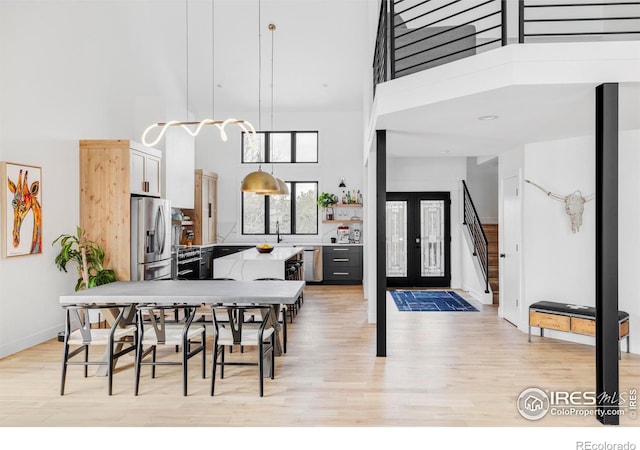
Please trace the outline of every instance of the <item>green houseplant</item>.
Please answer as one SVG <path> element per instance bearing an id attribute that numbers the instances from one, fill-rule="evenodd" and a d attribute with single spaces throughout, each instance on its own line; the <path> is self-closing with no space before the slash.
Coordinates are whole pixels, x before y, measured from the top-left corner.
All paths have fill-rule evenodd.
<path id="1" fill-rule="evenodd" d="M 319 196 L 317 202 L 318 206 L 325 208 L 331 207 L 333 205 L 337 204 L 338 200 L 336 195 L 327 193 L 328 192 L 322 192 Z"/>
<path id="2" fill-rule="evenodd" d="M 103 265 L 105 256 L 104 252 L 99 244 L 87 238 L 83 229 L 78 226 L 75 235 L 67 234 L 61 235 L 53 241 L 52 245 L 59 243 L 60 247 L 60 251 L 55 258 L 55 263 L 59 270 L 67 273 L 67 264 L 72 263 L 76 264 L 79 277 L 75 287 L 75 291 L 83 290 L 96 286 L 113 282 L 117 280 L 114 270 L 109 269 L 105 269 Z"/>
<path id="3" fill-rule="evenodd" d="M 337 196 L 326 192 L 322 192 L 319 196 L 317 202 L 318 206 L 326 210 L 326 220 L 333 220 L 333 215 L 334 215 L 332 206 L 337 204 L 338 200 Z"/>

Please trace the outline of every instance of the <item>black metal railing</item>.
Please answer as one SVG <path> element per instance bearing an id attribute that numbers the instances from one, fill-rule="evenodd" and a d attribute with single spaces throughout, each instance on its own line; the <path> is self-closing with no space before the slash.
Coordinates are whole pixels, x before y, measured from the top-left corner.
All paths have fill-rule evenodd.
<path id="1" fill-rule="evenodd" d="M 374 84 L 414 73 L 473 55 L 481 51 L 499 47 L 507 44 L 506 25 L 506 0 L 428 0 L 407 2 L 403 4 L 403 0 L 382 0 L 373 66 Z"/>
<path id="2" fill-rule="evenodd" d="M 388 0 L 383 0 L 381 3 L 374 54 L 373 71 L 373 83 L 374 95 L 377 84 L 386 81 L 388 78 L 387 72 L 388 68 L 388 28 L 387 24 L 388 20 Z"/>
<path id="3" fill-rule="evenodd" d="M 485 293 L 489 293 L 489 264 L 488 241 L 475 207 L 465 181 L 462 181 L 464 196 L 463 206 L 464 208 L 464 220 L 463 224 L 466 225 L 473 245 L 473 254 L 478 258 L 479 264 L 485 280 Z"/>
<path id="4" fill-rule="evenodd" d="M 612 39 L 621 40 L 626 38 L 637 39 L 640 32 L 640 1 L 613 1 L 573 2 L 565 0 L 548 1 L 542 0 L 519 0 L 519 43 L 534 42 L 557 42 L 561 40 L 603 40 Z"/>
<path id="5" fill-rule="evenodd" d="M 617 40 L 640 40 L 640 0 L 607 1 L 599 0 L 520 0 L 516 1 L 498 0 L 382 0 L 381 4 L 373 66 L 374 93 L 377 84 L 467 57 L 512 43 Z M 512 19 L 513 28 L 507 30 L 507 15 Z"/>

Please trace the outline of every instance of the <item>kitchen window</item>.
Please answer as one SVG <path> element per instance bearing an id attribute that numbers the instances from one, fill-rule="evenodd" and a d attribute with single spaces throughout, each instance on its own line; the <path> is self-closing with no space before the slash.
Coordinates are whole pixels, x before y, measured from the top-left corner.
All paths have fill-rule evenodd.
<path id="1" fill-rule="evenodd" d="M 256 132 L 257 144 L 253 149 L 248 144 L 248 137 L 246 133 L 242 132 L 242 163 L 318 163 L 318 131 L 261 132 Z"/>
<path id="2" fill-rule="evenodd" d="M 249 235 L 257 234 L 262 235 L 275 235 L 279 230 L 279 234 L 300 235 L 313 235 L 318 234 L 318 210 L 317 206 L 318 190 L 318 181 L 286 181 L 290 194 L 286 196 L 268 196 L 245 192 L 242 196 L 242 235 Z"/>

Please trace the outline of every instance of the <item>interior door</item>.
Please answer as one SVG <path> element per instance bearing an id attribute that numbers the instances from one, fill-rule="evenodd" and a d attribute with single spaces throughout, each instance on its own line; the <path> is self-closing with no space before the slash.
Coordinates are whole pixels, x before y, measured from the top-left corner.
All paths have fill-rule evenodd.
<path id="1" fill-rule="evenodd" d="M 387 194 L 386 218 L 387 236 L 386 243 L 387 265 L 387 285 L 394 287 L 450 287 L 450 194 L 446 192 L 401 193 L 393 192 Z"/>
<path id="2" fill-rule="evenodd" d="M 500 248 L 501 270 L 500 304 L 502 305 L 502 314 L 505 319 L 515 325 L 519 326 L 520 316 L 520 245 L 521 211 L 519 191 L 519 176 L 502 179 L 503 215 L 503 224 L 500 228 L 502 236 L 502 244 Z"/>

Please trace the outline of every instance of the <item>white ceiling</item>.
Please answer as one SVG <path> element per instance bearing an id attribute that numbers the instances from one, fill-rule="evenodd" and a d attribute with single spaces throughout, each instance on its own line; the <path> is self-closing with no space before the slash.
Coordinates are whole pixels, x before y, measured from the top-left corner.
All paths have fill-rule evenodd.
<path id="1" fill-rule="evenodd" d="M 211 48 L 211 0 L 189 0 L 189 8 L 190 100 L 195 111 L 210 111 L 213 99 L 216 110 L 257 110 L 259 98 L 264 120 L 268 120 L 271 102 L 271 61 L 273 36 L 274 82 L 274 112 L 291 111 L 354 111 L 362 109 L 364 86 L 370 63 L 369 49 L 373 47 L 373 42 L 368 42 L 369 15 L 370 7 L 378 2 L 374 0 L 260 0 L 216 0 L 214 6 L 214 55 L 212 61 Z M 186 18 L 176 16 L 177 26 L 181 26 Z M 274 32 L 267 30 L 270 23 L 277 25 Z M 212 62 L 215 68 L 214 80 L 210 76 Z M 214 100 L 211 96 L 212 84 L 216 84 Z M 260 47 L 262 51 L 262 71 L 259 64 Z M 261 92 L 259 97 L 258 85 L 261 79 Z"/>
<path id="2" fill-rule="evenodd" d="M 378 124 L 379 128 L 388 130 L 388 155 L 397 157 L 434 156 L 461 156 L 496 155 L 526 143 L 567 138 L 577 136 L 593 135 L 595 131 L 595 84 L 540 85 L 532 86 L 512 86 L 400 112 L 381 118 Z M 620 129 L 640 128 L 640 83 L 621 83 L 620 88 Z M 485 121 L 477 118 L 490 115 L 498 116 L 496 120 Z"/>

